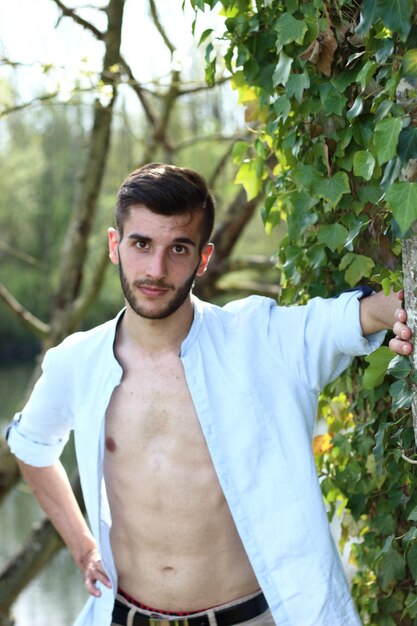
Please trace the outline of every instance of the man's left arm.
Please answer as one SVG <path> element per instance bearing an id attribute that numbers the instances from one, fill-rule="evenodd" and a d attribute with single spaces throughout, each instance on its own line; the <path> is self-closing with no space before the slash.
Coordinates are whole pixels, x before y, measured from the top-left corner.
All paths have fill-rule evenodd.
<path id="1" fill-rule="evenodd" d="M 364 336 L 370 335 L 381 330 L 392 329 L 395 336 L 389 343 L 390 349 L 399 354 L 407 355 L 410 354 L 413 348 L 411 341 L 411 331 L 407 323 L 407 312 L 401 306 L 404 295 L 401 289 L 398 293 L 392 292 L 387 296 L 382 291 L 360 299 L 360 319 L 362 330 Z"/>

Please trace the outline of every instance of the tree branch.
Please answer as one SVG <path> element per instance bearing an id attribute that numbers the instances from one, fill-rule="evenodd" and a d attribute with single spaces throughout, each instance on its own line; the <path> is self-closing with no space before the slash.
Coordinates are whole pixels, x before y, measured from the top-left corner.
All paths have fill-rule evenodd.
<path id="1" fill-rule="evenodd" d="M 24 324 L 27 327 L 34 333 L 42 338 L 46 337 L 50 331 L 50 326 L 37 318 L 21 305 L 14 297 L 5 286 L 4 284 L 0 283 L 0 297 L 7 306 Z"/>
<path id="2" fill-rule="evenodd" d="M 4 250 L 11 256 L 15 257 L 15 258 L 25 262 L 27 264 L 34 267 L 38 267 L 41 265 L 41 261 L 33 256 L 20 251 L 9 245 L 5 242 L 0 240 L 0 250 Z"/>
<path id="3" fill-rule="evenodd" d="M 221 266 L 223 273 L 226 273 L 251 269 L 262 270 L 272 269 L 276 267 L 276 261 L 270 257 L 262 255 L 249 255 L 245 257 L 227 258 L 222 261 Z"/>
<path id="4" fill-rule="evenodd" d="M 35 526 L 28 540 L 4 567 L 0 573 L 0 618 L 7 613 L 19 594 L 34 577 L 64 545 L 62 540 L 49 520 L 45 519 Z M 83 512 L 84 504 L 77 469 L 71 477 L 71 485 L 78 503 Z"/>
<path id="5" fill-rule="evenodd" d="M 155 2 L 154 0 L 149 0 L 149 5 L 152 18 L 155 25 L 165 44 L 171 52 L 172 56 L 175 51 L 175 46 L 171 42 L 168 37 L 159 19 Z"/>
<path id="6" fill-rule="evenodd" d="M 192 88 L 179 90 L 179 96 L 187 95 L 196 93 L 201 91 L 205 91 L 212 90 L 216 87 L 220 85 L 230 81 L 230 77 L 225 77 L 217 79 L 213 85 L 202 84 L 198 86 Z"/>
<path id="7" fill-rule="evenodd" d="M 102 41 L 104 40 L 104 33 L 102 32 L 92 24 L 78 15 L 74 9 L 68 7 L 60 0 L 53 0 L 58 7 L 62 12 L 63 16 L 71 17 L 76 23 L 80 25 L 86 30 L 88 30 L 94 34 L 96 38 Z"/>
<path id="8" fill-rule="evenodd" d="M 39 96 L 27 102 L 22 103 L 8 108 L 6 108 L 0 111 L 0 117 L 23 110 L 32 106 L 36 104 L 42 103 L 53 99 L 57 97 L 59 92 L 55 91 L 50 93 Z"/>
<path id="9" fill-rule="evenodd" d="M 280 294 L 280 289 L 277 285 L 265 283 L 261 283 L 254 281 L 242 281 L 244 282 L 225 285 L 222 286 L 216 285 L 215 289 L 215 293 L 233 293 L 237 294 L 260 295 L 277 299 Z"/>
<path id="10" fill-rule="evenodd" d="M 107 241 L 106 244 L 103 248 L 101 255 L 94 271 L 92 279 L 89 286 L 85 291 L 83 295 L 78 298 L 74 303 L 71 315 L 74 328 L 78 327 L 88 310 L 93 304 L 101 288 L 107 268 L 109 264 L 109 255 Z"/>

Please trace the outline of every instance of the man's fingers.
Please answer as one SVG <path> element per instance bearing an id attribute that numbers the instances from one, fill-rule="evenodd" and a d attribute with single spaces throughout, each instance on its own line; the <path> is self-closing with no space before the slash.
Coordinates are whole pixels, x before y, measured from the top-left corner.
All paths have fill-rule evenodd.
<path id="1" fill-rule="evenodd" d="M 398 321 L 394 323 L 393 330 L 396 335 L 396 338 L 404 340 L 407 340 L 411 338 L 411 331 L 409 327 L 404 323 L 400 321 Z"/>
<path id="2" fill-rule="evenodd" d="M 85 575 L 84 579 L 87 590 L 90 594 L 96 597 L 101 596 L 101 591 L 97 588 L 96 583 L 100 582 L 110 589 L 112 587 L 111 583 L 100 561 L 87 566 Z"/>
<path id="3" fill-rule="evenodd" d="M 412 344 L 409 342 L 402 339 L 397 336 L 389 341 L 389 345 L 390 349 L 394 352 L 405 355 L 409 355 L 412 351 Z"/>

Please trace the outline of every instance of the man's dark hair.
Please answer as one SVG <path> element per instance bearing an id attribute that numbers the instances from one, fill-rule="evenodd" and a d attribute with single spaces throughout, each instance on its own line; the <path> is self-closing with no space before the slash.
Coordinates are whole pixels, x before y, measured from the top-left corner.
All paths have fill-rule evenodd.
<path id="1" fill-rule="evenodd" d="M 123 236 L 123 226 L 132 206 L 136 204 L 143 204 L 152 212 L 162 215 L 171 216 L 188 214 L 192 216 L 200 211 L 202 218 L 200 247 L 208 242 L 213 228 L 214 220 L 214 199 L 204 178 L 193 170 L 176 166 L 158 163 L 150 163 L 134 171 L 125 179 L 120 188 L 117 197 L 115 217 L 117 229 Z"/>

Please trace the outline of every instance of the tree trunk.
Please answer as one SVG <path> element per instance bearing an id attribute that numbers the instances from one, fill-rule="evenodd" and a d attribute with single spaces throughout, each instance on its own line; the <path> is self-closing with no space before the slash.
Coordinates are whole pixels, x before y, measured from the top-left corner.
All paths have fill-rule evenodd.
<path id="1" fill-rule="evenodd" d="M 417 335 L 417 225 L 415 224 L 411 230 L 411 235 L 403 241 L 403 247 L 402 251 L 403 259 L 403 280 L 405 296 L 405 303 L 408 315 L 408 323 L 413 333 L 414 338 L 414 342 Z M 413 382 L 414 391 L 412 399 L 412 407 L 414 436 L 417 447 L 417 386 Z M 417 371 L 417 347 L 416 344 L 410 357 L 414 371 Z"/>
<path id="2" fill-rule="evenodd" d="M 73 214 L 67 230 L 60 271 L 59 283 L 50 320 L 50 332 L 44 341 L 42 355 L 50 347 L 56 344 L 74 330 L 79 320 L 78 312 L 84 309 L 80 294 L 84 278 L 83 271 L 88 251 L 88 241 L 96 211 L 98 198 L 105 170 L 109 148 L 113 109 L 117 93 L 118 74 L 116 69 L 119 63 L 124 0 L 110 0 L 107 8 L 108 28 L 104 37 L 105 51 L 101 81 L 108 90 L 108 101 L 103 104 L 98 97 L 95 105 L 93 127 L 91 133 L 89 154 L 86 161 L 79 204 Z M 44 521 L 40 527 L 26 545 L 12 560 L 7 569 L 0 578 L 0 613 L 5 616 L 18 594 L 63 544 L 48 521 Z M 17 483 L 19 472 L 14 457 L 2 446 L 0 457 L 0 499 Z M 39 365 L 35 370 L 31 383 L 39 376 Z"/>
<path id="3" fill-rule="evenodd" d="M 9 612 L 11 607 L 20 593 L 26 586 L 43 568 L 50 560 L 63 546 L 62 540 L 50 522 L 45 518 L 40 524 L 35 527 L 27 541 L 21 548 L 9 561 L 0 573 L 0 626 L 10 626 L 13 622 Z M 70 481 L 80 508 L 84 511 L 84 504 L 77 470 Z"/>

